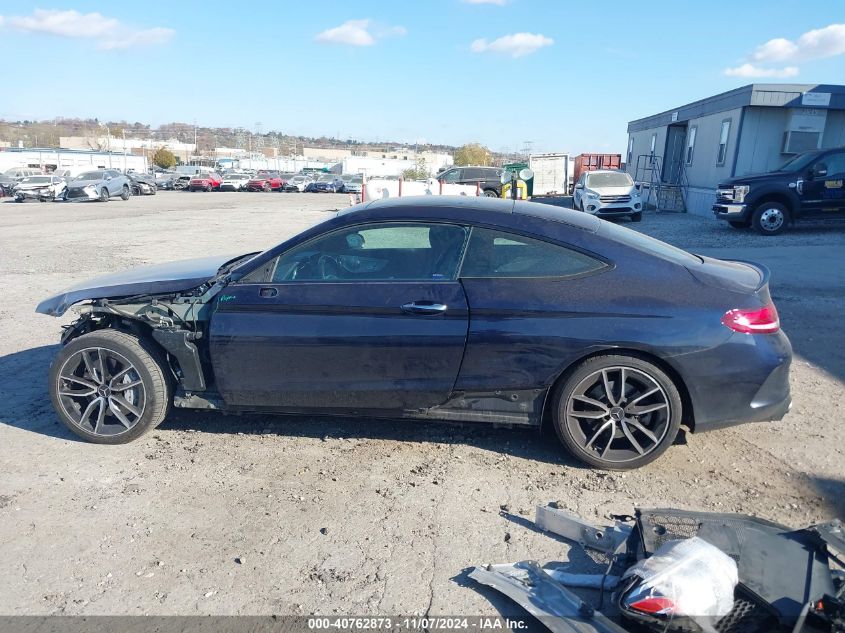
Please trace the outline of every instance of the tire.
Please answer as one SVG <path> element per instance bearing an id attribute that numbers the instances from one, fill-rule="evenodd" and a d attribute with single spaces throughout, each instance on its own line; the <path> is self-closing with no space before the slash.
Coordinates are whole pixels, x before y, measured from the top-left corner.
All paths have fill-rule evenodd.
<path id="1" fill-rule="evenodd" d="M 485 197 L 495 198 L 499 198 L 500 197 L 496 192 L 495 190 L 484 190 L 483 195 Z"/>
<path id="2" fill-rule="evenodd" d="M 746 229 L 750 227 L 750 221 L 728 221 L 729 226 L 735 229 Z"/>
<path id="3" fill-rule="evenodd" d="M 642 220 L 642 212 L 639 212 L 631 214 L 630 218 L 632 222 L 641 222 Z"/>
<path id="4" fill-rule="evenodd" d="M 666 373 L 649 361 L 634 355 L 603 355 L 587 359 L 568 373 L 555 390 L 553 400 L 553 419 L 556 432 L 563 446 L 577 459 L 590 465 L 607 470 L 627 470 L 641 467 L 658 458 L 675 440 L 682 417 L 682 403 L 678 390 Z M 626 391 L 622 396 L 616 389 L 620 382 Z M 651 409 L 632 414 L 634 409 Z"/>
<path id="5" fill-rule="evenodd" d="M 127 185 L 124 185 L 120 196 L 122 200 L 126 201 L 131 197 L 132 193 L 130 189 Z"/>
<path id="6" fill-rule="evenodd" d="M 158 187 L 155 186 L 151 187 L 151 194 L 149 195 L 156 195 L 157 193 L 157 188 Z"/>
<path id="7" fill-rule="evenodd" d="M 205 191 L 207 192 L 211 192 L 213 188 L 210 184 L 206 186 Z"/>
<path id="8" fill-rule="evenodd" d="M 270 184 L 268 183 L 264 183 L 264 185 L 262 185 L 262 191 L 265 192 L 270 192 L 272 188 Z"/>
<path id="9" fill-rule="evenodd" d="M 90 442 L 100 444 L 121 444 L 129 442 L 152 430 L 164 420 L 170 410 L 173 390 L 172 379 L 163 353 L 150 341 L 116 330 L 99 330 L 78 337 L 63 347 L 51 365 L 49 377 L 50 398 L 61 422 L 76 435 Z M 67 395 L 70 390 L 77 391 L 82 395 Z M 69 375 L 75 377 L 78 382 L 64 378 Z M 98 389 L 87 394 L 89 386 Z M 104 361 L 106 371 L 101 370 Z"/>
<path id="10" fill-rule="evenodd" d="M 109 199 L 109 193 L 107 188 L 103 187 L 100 192 L 99 199 L 99 201 L 103 202 L 107 202 Z"/>
<path id="11" fill-rule="evenodd" d="M 783 232 L 789 220 L 789 211 L 783 204 L 775 202 L 763 202 L 755 210 L 752 219 L 752 226 L 760 235 L 769 236 L 777 235 Z"/>

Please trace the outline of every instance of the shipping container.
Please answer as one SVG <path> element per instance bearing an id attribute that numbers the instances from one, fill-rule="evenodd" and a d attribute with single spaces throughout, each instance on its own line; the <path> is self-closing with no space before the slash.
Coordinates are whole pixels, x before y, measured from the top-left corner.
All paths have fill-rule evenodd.
<path id="1" fill-rule="evenodd" d="M 569 190 L 569 184 L 572 173 L 572 162 L 568 154 L 562 153 L 547 153 L 529 155 L 528 166 L 534 173 L 533 182 L 531 196 L 566 195 Z"/>
<path id="2" fill-rule="evenodd" d="M 597 170 L 620 170 L 622 165 L 621 158 L 621 154 L 611 154 L 585 153 L 577 156 L 574 161 L 573 183 L 578 181 L 582 173 Z"/>

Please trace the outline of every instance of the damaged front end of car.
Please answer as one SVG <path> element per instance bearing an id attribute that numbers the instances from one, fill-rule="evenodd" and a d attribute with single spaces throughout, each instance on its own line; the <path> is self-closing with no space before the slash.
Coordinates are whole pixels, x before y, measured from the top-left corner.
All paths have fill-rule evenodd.
<path id="1" fill-rule="evenodd" d="M 559 563 L 542 564 L 532 560 L 506 564 L 487 564 L 474 568 L 468 576 L 482 584 L 492 587 L 524 608 L 554 633 L 621 633 L 637 631 L 708 632 L 731 633 L 808 632 L 842 633 L 845 629 L 845 529 L 839 519 L 797 530 L 751 516 L 664 509 L 636 509 L 633 516 L 616 516 L 613 525 L 594 525 L 551 505 L 537 507 L 536 527 L 573 542 L 587 552 L 595 565 L 590 574 Z"/>
<path id="2" fill-rule="evenodd" d="M 198 343 L 206 336 L 208 322 L 219 294 L 229 281 L 229 271 L 258 253 L 236 256 L 213 257 L 142 267 L 111 275 L 96 278 L 42 301 L 35 310 L 40 313 L 60 317 L 70 308 L 80 316 L 75 321 L 63 327 L 61 343 L 65 345 L 76 338 L 98 330 L 113 329 L 153 339 L 165 352 L 177 386 L 174 402 L 175 406 L 190 406 L 196 408 L 218 408 L 219 401 L 215 393 L 209 392 L 213 374 L 205 346 Z"/>

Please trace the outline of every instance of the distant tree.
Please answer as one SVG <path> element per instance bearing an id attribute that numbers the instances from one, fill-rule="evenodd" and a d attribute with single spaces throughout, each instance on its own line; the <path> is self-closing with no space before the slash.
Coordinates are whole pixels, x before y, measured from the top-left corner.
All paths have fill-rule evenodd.
<path id="1" fill-rule="evenodd" d="M 164 147 L 160 147 L 153 155 L 153 163 L 157 166 L 164 169 L 169 169 L 175 166 L 177 161 L 173 153 Z"/>
<path id="2" fill-rule="evenodd" d="M 492 155 L 489 149 L 484 146 L 477 143 L 471 143 L 462 146 L 457 149 L 454 154 L 454 164 L 457 166 L 469 165 L 482 166 L 489 166 L 492 162 Z"/>
<path id="3" fill-rule="evenodd" d="M 403 170 L 402 177 L 406 180 L 425 180 L 430 176 L 429 171 L 423 158 L 419 158 L 414 167 Z"/>

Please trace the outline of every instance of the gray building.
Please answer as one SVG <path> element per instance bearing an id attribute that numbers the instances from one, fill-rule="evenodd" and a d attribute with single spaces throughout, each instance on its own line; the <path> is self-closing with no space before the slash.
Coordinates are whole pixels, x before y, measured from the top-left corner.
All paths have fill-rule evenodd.
<path id="1" fill-rule="evenodd" d="M 635 180 L 651 183 L 654 199 L 671 206 L 671 193 L 692 213 L 709 214 L 715 198 L 715 187 L 725 178 L 774 170 L 797 153 L 811 149 L 845 146 L 845 86 L 812 84 L 752 84 L 628 123 L 627 170 Z"/>

